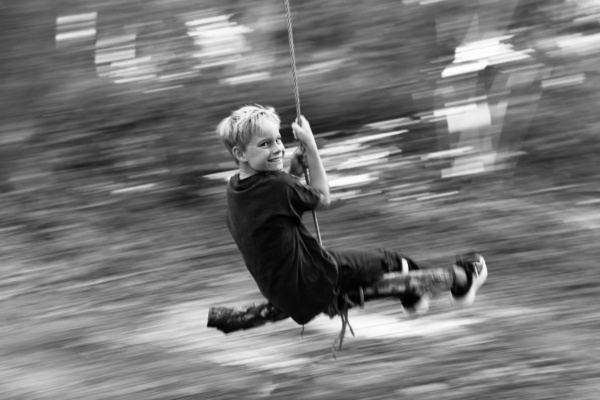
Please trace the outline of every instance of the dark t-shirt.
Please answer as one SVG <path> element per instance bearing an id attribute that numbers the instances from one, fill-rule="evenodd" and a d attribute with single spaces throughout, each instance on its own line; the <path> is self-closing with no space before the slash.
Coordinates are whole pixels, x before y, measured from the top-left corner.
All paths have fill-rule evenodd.
<path id="1" fill-rule="evenodd" d="M 333 260 L 306 228 L 302 222 L 302 213 L 315 209 L 320 199 L 319 193 L 285 172 L 266 172 L 255 174 L 241 181 L 238 173 L 230 179 L 227 188 L 228 211 L 227 216 L 228 227 L 242 255 L 247 267 L 257 284 L 262 294 L 279 309 L 287 314 L 296 322 L 300 324 L 306 323 L 320 313 L 325 311 L 333 299 L 338 277 L 338 270 Z"/>

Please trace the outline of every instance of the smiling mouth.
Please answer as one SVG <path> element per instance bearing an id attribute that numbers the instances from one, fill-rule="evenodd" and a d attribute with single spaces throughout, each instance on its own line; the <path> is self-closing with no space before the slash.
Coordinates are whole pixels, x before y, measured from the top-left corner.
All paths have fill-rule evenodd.
<path id="1" fill-rule="evenodd" d="M 278 157 L 268 160 L 270 162 L 277 162 L 281 161 L 282 157 Z"/>

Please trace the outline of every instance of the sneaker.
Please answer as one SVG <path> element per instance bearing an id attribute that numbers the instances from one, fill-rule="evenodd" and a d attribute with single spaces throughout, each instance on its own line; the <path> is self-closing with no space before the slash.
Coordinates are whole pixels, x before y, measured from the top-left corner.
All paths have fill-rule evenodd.
<path id="1" fill-rule="evenodd" d="M 402 297 L 400 298 L 404 313 L 409 317 L 415 317 L 424 314 L 428 311 L 430 303 L 431 296 L 428 292 L 420 296 L 413 295 L 415 296 Z"/>
<path id="2" fill-rule="evenodd" d="M 467 273 L 468 281 L 467 288 L 453 288 L 450 292 L 450 300 L 452 304 L 458 307 L 464 307 L 472 305 L 474 303 L 477 291 L 486 281 L 488 273 L 484 258 L 479 253 L 470 253 L 461 256 L 457 256 L 456 262 L 456 266 L 464 268 Z"/>

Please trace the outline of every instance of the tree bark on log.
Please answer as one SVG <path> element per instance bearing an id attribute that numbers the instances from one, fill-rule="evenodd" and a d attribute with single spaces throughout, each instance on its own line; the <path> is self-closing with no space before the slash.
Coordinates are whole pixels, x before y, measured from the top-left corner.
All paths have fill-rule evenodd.
<path id="1" fill-rule="evenodd" d="M 251 304 L 239 308 L 221 307 L 210 307 L 207 326 L 215 328 L 225 333 L 248 329 L 264 325 L 269 322 L 274 322 L 289 318 L 288 316 L 276 308 L 270 303 L 266 302 L 257 305 Z"/>
<path id="2" fill-rule="evenodd" d="M 363 288 L 364 301 L 389 297 L 399 297 L 405 295 L 421 295 L 428 293 L 434 296 L 450 290 L 454 281 L 454 274 L 450 269 L 432 268 L 423 270 L 417 270 L 404 274 L 397 272 L 387 273 L 378 281 L 368 286 Z M 211 327 L 223 332 L 228 333 L 252 328 L 264 325 L 269 322 L 274 322 L 289 318 L 286 314 L 282 312 L 269 302 L 257 304 L 250 304 L 239 308 L 225 307 L 210 307 L 209 312 L 207 327 Z M 359 298 L 359 291 L 349 293 L 350 298 L 355 299 Z"/>

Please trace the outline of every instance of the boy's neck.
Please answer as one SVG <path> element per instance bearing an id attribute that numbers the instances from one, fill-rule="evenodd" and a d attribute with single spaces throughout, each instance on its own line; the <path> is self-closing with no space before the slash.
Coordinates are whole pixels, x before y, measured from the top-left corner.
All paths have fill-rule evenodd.
<path id="1" fill-rule="evenodd" d="M 238 179 L 242 180 L 247 178 L 253 175 L 254 174 L 247 174 L 242 171 L 239 171 L 239 176 L 240 178 Z"/>
<path id="2" fill-rule="evenodd" d="M 239 165 L 239 172 L 240 180 L 245 179 L 251 176 L 256 174 L 256 171 L 255 171 L 245 164 L 241 163 Z"/>
<path id="3" fill-rule="evenodd" d="M 240 163 L 238 167 L 239 177 L 240 180 L 242 180 L 254 175 L 255 175 L 259 172 L 251 168 L 246 164 Z"/>

